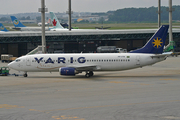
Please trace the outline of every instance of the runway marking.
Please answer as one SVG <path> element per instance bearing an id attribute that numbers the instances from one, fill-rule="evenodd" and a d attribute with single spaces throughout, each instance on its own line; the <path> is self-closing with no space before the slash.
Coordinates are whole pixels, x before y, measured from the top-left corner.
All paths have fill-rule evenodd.
<path id="1" fill-rule="evenodd" d="M 129 82 L 117 81 L 112 81 L 108 83 L 117 83 L 124 84 L 131 83 Z"/>
<path id="2" fill-rule="evenodd" d="M 13 105 L 5 104 L 0 104 L 0 108 L 10 109 L 17 108 L 24 108 L 24 106 Z"/>
<path id="3" fill-rule="evenodd" d="M 161 118 L 170 119 L 172 120 L 173 118 L 173 120 L 177 119 L 180 120 L 180 117 L 168 116 L 166 116 Z"/>
<path id="4" fill-rule="evenodd" d="M 68 110 L 73 110 L 84 109 L 97 108 L 110 107 L 117 106 L 115 107 L 120 106 L 127 106 L 131 105 L 146 104 L 150 104 L 161 103 L 176 102 L 180 102 L 180 100 L 172 100 L 168 101 L 160 101 L 150 102 L 136 103 L 121 104 L 111 105 L 97 106 L 84 107 L 74 108 L 57 109 L 51 110 L 46 110 L 42 112 L 44 112 L 59 111 L 60 111 L 63 110 L 61 111 Z"/>
<path id="5" fill-rule="evenodd" d="M 42 112 L 44 111 L 33 109 L 29 109 L 29 111 L 35 111 Z"/>
<path id="6" fill-rule="evenodd" d="M 63 115 L 59 116 L 52 116 L 52 118 L 58 120 L 62 119 L 65 120 L 86 120 L 84 118 L 80 118 L 76 116 L 72 116 L 68 115 L 69 116 Z"/>
<path id="7" fill-rule="evenodd" d="M 150 84 L 146 84 L 142 83 L 139 85 L 152 85 Z"/>
<path id="8" fill-rule="evenodd" d="M 179 79 L 174 79 L 168 78 L 170 79 L 161 79 L 159 80 L 164 80 L 168 81 L 169 80 L 174 81 Z"/>

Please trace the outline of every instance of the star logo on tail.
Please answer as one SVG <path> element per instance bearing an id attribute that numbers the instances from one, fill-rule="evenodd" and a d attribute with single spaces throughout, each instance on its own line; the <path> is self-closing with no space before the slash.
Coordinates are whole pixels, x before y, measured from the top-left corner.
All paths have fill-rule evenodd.
<path id="1" fill-rule="evenodd" d="M 157 48 L 157 49 L 161 47 L 162 47 L 163 41 L 162 43 L 162 39 L 157 37 L 158 38 L 154 38 L 152 43 L 153 45 L 153 47 Z"/>

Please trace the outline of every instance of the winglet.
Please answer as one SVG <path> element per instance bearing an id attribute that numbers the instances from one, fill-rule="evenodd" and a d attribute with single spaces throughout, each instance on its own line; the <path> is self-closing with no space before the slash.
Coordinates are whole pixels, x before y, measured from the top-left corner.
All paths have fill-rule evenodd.
<path id="1" fill-rule="evenodd" d="M 8 31 L 1 22 L 0 24 L 0 31 L 8 32 Z"/>
<path id="2" fill-rule="evenodd" d="M 25 26 L 14 16 L 10 16 L 13 23 L 15 27 L 27 27 Z"/>
<path id="3" fill-rule="evenodd" d="M 52 23 L 54 29 L 58 29 L 56 28 L 60 29 L 64 29 L 64 27 L 62 27 L 60 23 L 59 22 L 59 21 L 56 16 L 53 12 L 50 12 L 50 15 Z"/>
<path id="4" fill-rule="evenodd" d="M 130 51 L 130 53 L 140 53 L 155 54 L 161 54 L 163 53 L 163 49 L 165 44 L 167 33 L 169 26 L 170 25 L 162 25 L 160 29 L 154 34 L 146 44 L 145 46 L 141 48 L 136 50 Z"/>

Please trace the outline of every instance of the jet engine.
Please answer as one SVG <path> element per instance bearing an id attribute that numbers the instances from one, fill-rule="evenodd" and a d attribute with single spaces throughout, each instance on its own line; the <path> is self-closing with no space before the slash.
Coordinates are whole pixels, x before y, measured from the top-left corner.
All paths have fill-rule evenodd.
<path id="1" fill-rule="evenodd" d="M 60 76 L 61 75 L 74 76 L 76 74 L 78 74 L 78 71 L 75 70 L 75 68 L 67 67 L 63 67 L 59 69 Z"/>

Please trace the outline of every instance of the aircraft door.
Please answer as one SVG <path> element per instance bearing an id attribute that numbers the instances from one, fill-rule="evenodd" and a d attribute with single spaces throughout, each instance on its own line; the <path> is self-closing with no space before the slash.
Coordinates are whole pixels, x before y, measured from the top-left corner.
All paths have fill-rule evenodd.
<path id="1" fill-rule="evenodd" d="M 136 56 L 136 65 L 140 65 L 140 56 Z"/>
<path id="2" fill-rule="evenodd" d="M 31 66 L 31 61 L 30 57 L 27 57 L 26 60 L 26 64 L 27 66 Z"/>

